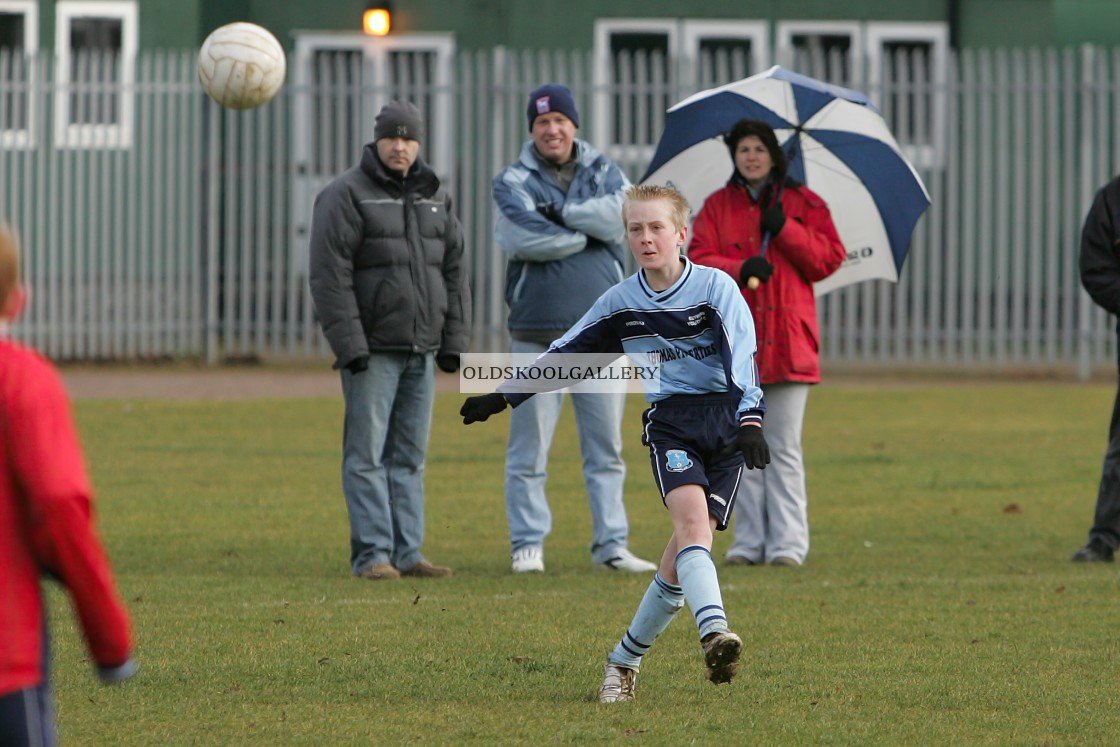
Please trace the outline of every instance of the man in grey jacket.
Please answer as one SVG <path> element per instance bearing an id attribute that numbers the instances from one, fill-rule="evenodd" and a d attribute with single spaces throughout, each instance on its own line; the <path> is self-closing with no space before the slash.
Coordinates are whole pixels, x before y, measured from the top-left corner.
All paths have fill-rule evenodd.
<path id="1" fill-rule="evenodd" d="M 310 288 L 317 317 L 336 358 L 334 367 L 340 370 L 345 407 L 342 480 L 351 529 L 351 570 L 356 577 L 374 580 L 451 576 L 451 568 L 434 565 L 422 556 L 420 548 L 424 535 L 424 470 L 435 392 L 434 366 L 453 373 L 468 345 L 471 306 L 461 227 L 434 171 L 418 156 L 423 124 L 419 111 L 411 103 L 393 101 L 382 108 L 375 121 L 375 142 L 365 145 L 359 163 L 329 183 L 315 199 L 310 244 Z"/>
<path id="2" fill-rule="evenodd" d="M 519 160 L 502 170 L 492 182 L 496 209 L 496 239 L 507 257 L 506 299 L 509 307 L 508 323 L 513 354 L 540 353 L 579 320 L 604 291 L 623 279 L 624 235 L 621 208 L 624 190 L 631 185 L 618 166 L 588 143 L 575 137 L 580 118 L 569 88 L 548 83 L 530 93 L 527 114 L 531 139 L 524 144 Z M 626 393 L 582 393 L 572 392 L 583 460 L 583 474 L 593 521 L 592 562 L 600 568 L 653 573 L 657 566 L 634 556 L 628 549 L 628 522 L 623 501 L 624 467 L 620 429 Z M 539 394 L 512 412 L 506 460 L 505 494 L 514 572 L 543 572 L 543 543 L 552 526 L 545 488 L 548 453 L 563 401 L 561 393 Z"/>

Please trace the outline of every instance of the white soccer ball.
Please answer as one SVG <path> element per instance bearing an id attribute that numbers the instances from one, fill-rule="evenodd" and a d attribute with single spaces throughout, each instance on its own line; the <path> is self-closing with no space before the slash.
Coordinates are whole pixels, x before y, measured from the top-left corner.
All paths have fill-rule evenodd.
<path id="1" fill-rule="evenodd" d="M 245 22 L 234 22 L 215 29 L 205 40 L 200 50 L 198 62 L 198 75 L 203 88 L 218 104 L 236 110 L 252 109 L 267 102 L 279 91 L 286 77 L 286 57 L 283 48 L 275 36 L 261 26 Z"/>

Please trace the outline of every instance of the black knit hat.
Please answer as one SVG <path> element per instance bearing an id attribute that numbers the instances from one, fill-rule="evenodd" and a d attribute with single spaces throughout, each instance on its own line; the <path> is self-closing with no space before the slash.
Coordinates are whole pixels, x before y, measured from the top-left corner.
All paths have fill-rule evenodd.
<path id="1" fill-rule="evenodd" d="M 393 101 L 382 107 L 375 119 L 374 141 L 389 137 L 398 137 L 421 141 L 423 136 L 423 121 L 419 110 L 411 102 L 403 101 Z"/>
<path id="2" fill-rule="evenodd" d="M 578 129 L 579 125 L 579 117 L 574 98 L 569 88 L 561 84 L 549 83 L 541 86 L 530 93 L 527 110 L 528 124 L 529 130 L 532 131 L 533 123 L 537 116 L 553 112 L 561 113 L 567 117 Z"/>

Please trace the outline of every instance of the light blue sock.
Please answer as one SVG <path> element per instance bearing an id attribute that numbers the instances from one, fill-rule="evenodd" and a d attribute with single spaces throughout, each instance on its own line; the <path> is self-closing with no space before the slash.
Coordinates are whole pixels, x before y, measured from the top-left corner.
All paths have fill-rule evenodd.
<path id="1" fill-rule="evenodd" d="M 675 565 L 680 585 L 686 600 L 695 617 L 701 640 L 712 632 L 726 631 L 728 627 L 715 565 L 709 550 L 701 546 L 690 546 L 681 550 L 676 557 Z"/>
<path id="2" fill-rule="evenodd" d="M 638 670 L 643 656 L 648 651 L 659 634 L 664 631 L 684 604 L 684 596 L 680 587 L 667 583 L 658 572 L 648 588 L 625 635 L 608 656 L 608 661 L 623 666 Z"/>

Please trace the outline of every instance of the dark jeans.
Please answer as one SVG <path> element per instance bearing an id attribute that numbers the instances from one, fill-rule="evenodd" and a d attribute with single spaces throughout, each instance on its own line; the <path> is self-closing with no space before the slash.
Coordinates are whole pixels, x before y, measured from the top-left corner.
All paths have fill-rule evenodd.
<path id="1" fill-rule="evenodd" d="M 39 686 L 14 692 L 0 697 L 0 747 L 54 747 L 56 740 L 51 691 L 46 683 Z"/>
<path id="2" fill-rule="evenodd" d="M 1090 540 L 1098 539 L 1114 550 L 1120 548 L 1120 390 L 1118 390 L 1112 414 L 1110 425 L 1108 446 L 1105 454 L 1093 526 L 1089 533 Z M 1118 369 L 1120 369 L 1120 322 L 1118 322 Z"/>

